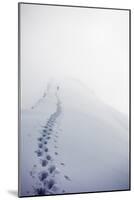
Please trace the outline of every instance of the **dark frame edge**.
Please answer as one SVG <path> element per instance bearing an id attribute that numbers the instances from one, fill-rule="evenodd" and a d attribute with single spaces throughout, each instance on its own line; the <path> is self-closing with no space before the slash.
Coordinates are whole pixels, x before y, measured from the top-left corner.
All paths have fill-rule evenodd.
<path id="1" fill-rule="evenodd" d="M 126 8 L 120 8 L 106 7 L 101 7 L 91 6 L 77 5 L 70 5 L 64 4 L 66 5 L 62 4 L 57 4 L 49 3 L 51 4 L 47 3 L 38 3 L 24 2 L 18 2 L 18 4 L 22 4 L 33 5 L 39 5 L 52 6 L 67 7 L 83 8 L 88 8 L 101 9 L 116 10 L 129 11 L 132 9 Z"/>
<path id="2" fill-rule="evenodd" d="M 24 197 L 28 198 L 31 197 L 32 198 L 37 197 L 41 198 L 39 197 L 47 197 L 58 196 L 62 196 L 69 195 L 67 196 L 72 195 L 76 195 L 83 194 L 81 195 L 87 194 L 102 193 L 111 193 L 115 192 L 113 193 L 120 192 L 125 192 L 130 191 L 129 187 L 128 189 L 118 190 L 113 190 L 107 191 L 109 190 L 104 191 L 100 191 L 86 192 L 75 193 L 71 193 L 57 194 L 44 195 L 40 195 L 26 196 L 19 196 L 19 198 L 26 198 Z"/>
<path id="3" fill-rule="evenodd" d="M 18 189 L 17 196 L 20 197 L 21 197 L 20 194 L 20 182 L 21 184 L 20 177 L 20 144 L 21 146 L 20 139 L 20 134 L 21 118 L 21 113 L 20 109 L 21 105 L 21 95 L 20 97 L 21 91 L 21 66 L 20 67 L 21 60 L 21 55 L 20 48 L 21 50 L 20 45 L 21 39 L 20 39 L 21 37 L 20 32 L 21 34 L 20 30 L 21 26 L 20 21 L 20 15 L 21 17 L 20 11 L 20 7 L 21 3 L 18 2 Z"/>

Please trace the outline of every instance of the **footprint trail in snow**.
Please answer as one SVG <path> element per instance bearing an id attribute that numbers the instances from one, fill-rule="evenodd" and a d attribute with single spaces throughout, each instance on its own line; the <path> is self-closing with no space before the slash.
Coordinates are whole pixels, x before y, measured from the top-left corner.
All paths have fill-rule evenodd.
<path id="1" fill-rule="evenodd" d="M 46 195 L 60 193 L 65 193 L 65 191 L 62 187 L 60 182 L 58 178 L 58 176 L 61 172 L 60 171 L 57 167 L 55 163 L 56 158 L 58 155 L 58 146 L 57 144 L 59 136 L 58 133 L 60 133 L 56 130 L 58 117 L 61 115 L 62 111 L 61 101 L 60 100 L 57 93 L 58 93 L 59 87 L 57 87 L 57 91 L 55 95 L 57 100 L 56 109 L 56 111 L 52 114 L 50 116 L 45 125 L 42 126 L 42 129 L 40 134 L 38 138 L 37 139 L 37 144 L 38 148 L 35 152 L 38 158 L 38 163 L 39 167 L 35 165 L 30 173 L 30 174 L 35 181 L 32 182 L 34 182 L 33 186 L 34 194 L 37 195 Z M 69 181 L 71 180 L 68 176 L 63 174 L 64 178 Z M 50 143 L 53 145 L 53 151 L 52 153 L 52 149 L 49 149 Z M 60 162 L 61 166 L 63 167 L 66 165 L 62 162 Z"/>

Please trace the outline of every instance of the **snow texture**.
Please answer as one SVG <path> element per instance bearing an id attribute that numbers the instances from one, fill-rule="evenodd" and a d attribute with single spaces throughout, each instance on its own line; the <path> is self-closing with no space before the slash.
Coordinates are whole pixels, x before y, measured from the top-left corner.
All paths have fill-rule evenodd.
<path id="1" fill-rule="evenodd" d="M 49 195 L 54 194 L 75 193 L 99 191 L 120 190 L 129 189 L 129 139 L 128 118 L 113 108 L 105 104 L 100 100 L 88 89 L 76 80 L 71 79 L 67 81 L 52 81 L 49 85 L 41 98 L 28 110 L 21 110 L 21 117 L 20 148 L 20 196 Z"/>

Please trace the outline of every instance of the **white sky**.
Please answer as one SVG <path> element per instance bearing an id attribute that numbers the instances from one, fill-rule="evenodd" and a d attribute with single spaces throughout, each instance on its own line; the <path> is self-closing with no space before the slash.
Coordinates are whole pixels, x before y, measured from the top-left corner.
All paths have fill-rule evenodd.
<path id="1" fill-rule="evenodd" d="M 84 8 L 75 8 L 51 6 L 32 5 L 22 4 L 21 7 L 21 75 L 22 97 L 22 107 L 26 108 L 32 105 L 42 94 L 45 84 L 51 77 L 64 76 L 77 78 L 83 82 L 96 93 L 96 95 L 106 103 L 112 106 L 121 112 L 128 114 L 129 86 L 128 87 L 129 81 L 129 15 L 128 11 L 113 10 Z"/>

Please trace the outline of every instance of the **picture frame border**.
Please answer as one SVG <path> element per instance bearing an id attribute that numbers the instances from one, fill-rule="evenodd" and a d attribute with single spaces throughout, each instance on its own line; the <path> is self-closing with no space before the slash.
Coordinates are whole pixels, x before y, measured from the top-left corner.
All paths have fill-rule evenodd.
<path id="1" fill-rule="evenodd" d="M 18 2 L 18 197 L 22 198 L 27 197 L 53 196 L 64 195 L 83 194 L 97 193 L 114 192 L 130 191 L 131 189 L 131 9 L 120 8 L 102 7 L 95 7 L 79 5 L 73 5 L 55 4 L 38 3 L 24 2 Z M 128 11 L 129 13 L 129 53 L 128 51 L 129 55 L 129 116 L 128 114 L 129 122 L 129 187 L 128 189 L 116 190 L 105 190 L 101 191 L 83 192 L 72 193 L 56 194 L 38 195 L 34 195 L 28 196 L 30 195 L 24 196 L 20 195 L 20 187 L 21 183 L 20 178 L 20 167 L 21 169 L 20 160 L 20 154 L 21 144 L 20 137 L 21 119 L 21 41 L 21 19 L 21 14 L 20 7 L 22 4 L 33 5 L 51 6 L 54 7 L 54 6 L 59 7 L 70 7 L 88 9 L 88 8 L 93 9 L 104 9 L 111 10 Z"/>

